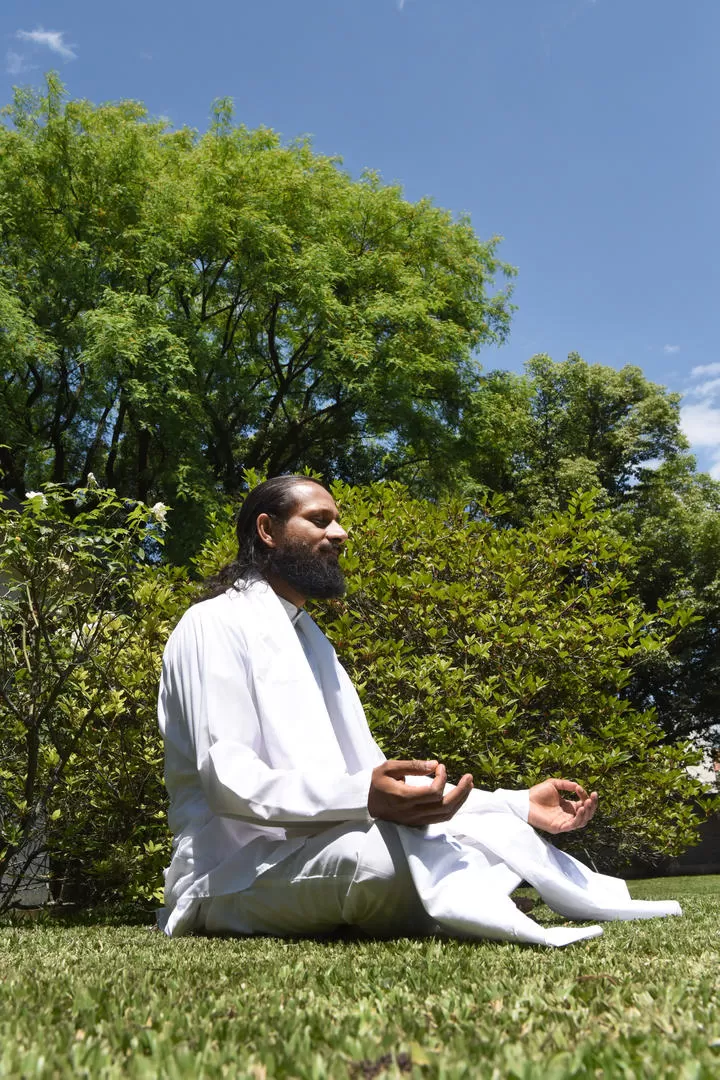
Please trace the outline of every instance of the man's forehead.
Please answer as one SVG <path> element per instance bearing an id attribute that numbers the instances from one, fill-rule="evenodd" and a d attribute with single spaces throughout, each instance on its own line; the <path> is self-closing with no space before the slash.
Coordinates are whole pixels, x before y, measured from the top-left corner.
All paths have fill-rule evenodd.
<path id="1" fill-rule="evenodd" d="M 310 482 L 306 485 L 298 485 L 296 491 L 296 504 L 293 513 L 306 513 L 314 511 L 330 511 L 334 516 L 338 513 L 336 504 L 330 493 L 318 484 Z"/>

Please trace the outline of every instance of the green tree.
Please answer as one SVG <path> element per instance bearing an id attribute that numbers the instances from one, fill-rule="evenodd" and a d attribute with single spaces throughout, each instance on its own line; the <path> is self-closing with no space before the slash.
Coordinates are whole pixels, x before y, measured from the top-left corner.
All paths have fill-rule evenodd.
<path id="1" fill-rule="evenodd" d="M 532 358 L 521 376 L 493 373 L 482 377 L 475 410 L 464 421 L 469 437 L 465 459 L 466 475 L 475 479 L 465 489 L 500 491 L 508 496 L 507 520 L 517 524 L 568 504 L 578 490 L 599 490 L 605 506 L 612 510 L 609 527 L 620 532 L 634 548 L 637 560 L 630 573 L 631 587 L 647 613 L 656 613 L 663 598 L 674 597 L 692 606 L 697 618 L 662 650 L 654 653 L 638 666 L 625 692 L 638 707 L 653 706 L 669 741 L 696 735 L 717 743 L 720 739 L 720 561 L 720 483 L 697 473 L 680 426 L 680 397 L 647 380 L 637 367 L 612 368 L 587 362 L 574 353 L 560 364 L 543 355 Z"/>
<path id="2" fill-rule="evenodd" d="M 305 141 L 283 146 L 273 131 L 234 126 L 228 102 L 218 103 L 210 130 L 203 135 L 150 121 L 142 105 L 127 102 L 97 107 L 83 101 L 66 101 L 55 77 L 50 76 L 45 96 L 19 91 L 0 131 L 3 168 L 0 178 L 0 310 L 7 328 L 0 343 L 0 426 L 5 444 L 0 457 L 6 488 L 18 494 L 43 482 L 84 483 L 90 472 L 121 493 L 143 500 L 164 499 L 178 508 L 174 544 L 187 550 L 203 511 L 223 494 L 241 491 L 243 469 L 258 468 L 272 474 L 302 466 L 355 481 L 418 470 L 440 482 L 456 449 L 463 412 L 479 384 L 474 352 L 484 343 L 503 339 L 510 319 L 507 291 L 494 292 L 493 279 L 510 271 L 496 257 L 497 240 L 479 241 L 466 218 L 456 221 L 425 199 L 413 204 L 371 172 L 353 181 L 333 159 L 314 154 Z"/>
<path id="3" fill-rule="evenodd" d="M 680 396 L 646 379 L 639 367 L 626 366 L 619 370 L 599 364 L 589 364 L 574 352 L 565 361 L 555 362 L 545 355 L 534 356 L 525 366 L 528 389 L 528 412 L 519 428 L 512 488 L 520 509 L 534 512 L 565 506 L 576 491 L 602 488 L 610 505 L 619 505 L 642 477 L 649 462 L 673 458 L 687 450 L 687 442 L 681 431 L 679 414 Z"/>
<path id="4" fill-rule="evenodd" d="M 720 747 L 720 482 L 694 472 L 694 460 L 686 456 L 663 464 L 657 471 L 647 471 L 621 510 L 614 516 L 614 525 L 631 539 L 638 556 L 633 577 L 635 589 L 647 611 L 656 611 L 667 596 L 692 604 L 698 617 L 666 648 L 648 658 L 637 670 L 627 693 L 636 704 L 653 704 L 663 727 L 670 739 L 698 736 L 708 743 Z"/>

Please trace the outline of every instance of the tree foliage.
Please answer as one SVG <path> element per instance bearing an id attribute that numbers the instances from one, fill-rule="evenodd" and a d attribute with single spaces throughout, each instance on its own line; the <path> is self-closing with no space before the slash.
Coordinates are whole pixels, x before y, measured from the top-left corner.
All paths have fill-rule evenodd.
<path id="1" fill-rule="evenodd" d="M 693 471 L 691 460 L 680 458 L 646 474 L 615 519 L 615 526 L 631 539 L 637 555 L 633 579 L 637 593 L 647 611 L 655 611 L 668 596 L 693 605 L 697 618 L 681 632 L 668 648 L 659 652 L 638 668 L 628 688 L 629 698 L 640 705 L 653 703 L 669 739 L 698 736 L 705 745 L 720 748 L 720 483 Z"/>
<path id="2" fill-rule="evenodd" d="M 502 407 L 506 417 L 507 462 L 505 477 L 477 475 L 492 490 L 506 493 L 518 518 L 565 507 L 578 490 L 602 489 L 608 505 L 620 505 L 646 473 L 647 467 L 660 460 L 673 460 L 688 449 L 680 427 L 680 396 L 648 380 L 637 366 L 626 366 L 619 370 L 599 364 L 589 364 L 574 352 L 565 360 L 558 363 L 545 355 L 536 355 L 526 363 L 524 376 L 506 376 Z M 497 388 L 498 372 L 484 378 L 483 397 Z M 508 414 L 507 399 L 514 401 L 514 407 Z"/>
<path id="3" fill-rule="evenodd" d="M 647 380 L 636 366 L 616 370 L 572 355 L 557 363 L 543 355 L 529 360 L 524 376 L 485 375 L 475 419 L 478 442 L 487 447 L 468 463 L 467 472 L 487 490 L 503 492 L 509 501 L 506 519 L 516 524 L 567 506 L 577 491 L 597 490 L 602 503 L 611 513 L 611 525 L 630 543 L 636 558 L 628 572 L 632 591 L 649 614 L 656 613 L 663 598 L 672 597 L 693 607 L 698 618 L 682 630 L 673 641 L 640 664 L 624 692 L 639 707 L 653 706 L 668 740 L 697 736 L 708 742 L 720 743 L 720 553 L 720 483 L 697 472 L 680 427 L 680 397 Z M 490 423 L 479 424 L 484 412 L 494 415 L 490 399 L 500 378 L 503 392 L 497 406 L 507 419 L 503 433 Z M 495 448 L 493 460 L 486 448 Z"/>
<path id="4" fill-rule="evenodd" d="M 473 350 L 505 336 L 509 315 L 507 292 L 493 292 L 493 279 L 509 271 L 496 257 L 496 241 L 481 242 L 466 219 L 456 221 L 425 199 L 413 204 L 371 172 L 354 182 L 334 159 L 315 154 L 305 141 L 284 146 L 273 131 L 234 126 L 229 103 L 218 102 L 210 130 L 203 135 L 151 121 L 142 106 L 132 102 L 99 106 L 63 99 L 62 87 L 50 76 L 45 96 L 19 91 L 0 131 L 3 168 L 0 178 L 0 309 L 5 327 L 0 350 L 0 425 L 5 486 L 19 495 L 45 481 L 84 484 L 90 471 L 126 496 L 172 501 L 187 532 L 198 506 L 241 488 L 243 469 L 259 467 L 271 475 L 304 464 L 325 475 L 361 480 L 421 464 L 426 474 L 441 476 L 464 408 L 478 382 Z"/>

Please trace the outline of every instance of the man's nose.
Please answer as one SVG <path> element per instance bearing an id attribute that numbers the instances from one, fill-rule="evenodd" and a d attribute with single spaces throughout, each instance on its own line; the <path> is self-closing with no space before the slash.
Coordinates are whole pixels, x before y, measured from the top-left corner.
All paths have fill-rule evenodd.
<path id="1" fill-rule="evenodd" d="M 348 537 L 347 531 L 337 521 L 333 521 L 328 527 L 326 531 L 326 537 L 335 543 L 344 544 Z"/>

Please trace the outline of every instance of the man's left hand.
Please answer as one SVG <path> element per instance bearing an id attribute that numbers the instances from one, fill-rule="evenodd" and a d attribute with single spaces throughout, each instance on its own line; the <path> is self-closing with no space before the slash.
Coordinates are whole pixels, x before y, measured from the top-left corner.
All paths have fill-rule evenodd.
<path id="1" fill-rule="evenodd" d="M 578 784 L 567 780 L 552 778 L 530 788 L 530 805 L 528 823 L 535 828 L 554 834 L 575 830 L 584 827 L 594 815 L 598 801 L 597 791 L 589 794 Z M 563 797 L 565 793 L 573 794 L 577 798 L 571 799 Z"/>

